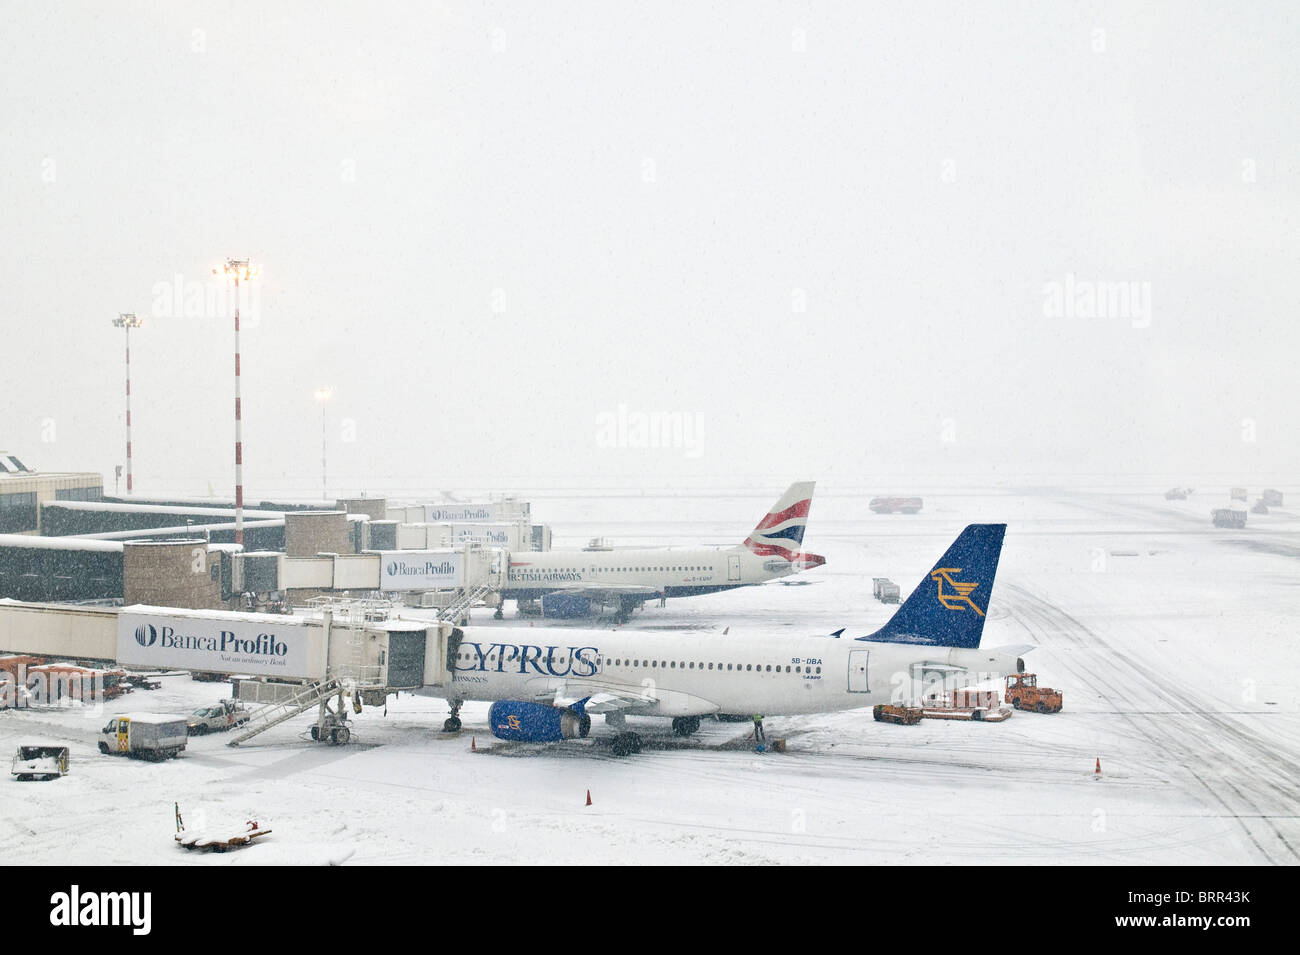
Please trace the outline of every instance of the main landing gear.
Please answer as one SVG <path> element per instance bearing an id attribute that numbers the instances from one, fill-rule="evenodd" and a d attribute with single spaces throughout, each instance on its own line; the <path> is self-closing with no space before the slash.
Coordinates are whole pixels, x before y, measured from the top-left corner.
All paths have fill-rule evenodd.
<path id="1" fill-rule="evenodd" d="M 639 753 L 642 747 L 641 737 L 637 734 L 632 732 L 626 732 L 616 735 L 612 743 L 612 750 L 615 756 L 622 757 Z"/>
<path id="2" fill-rule="evenodd" d="M 451 712 L 449 718 L 444 722 L 443 731 L 446 733 L 452 733 L 459 732 L 462 726 L 459 714 L 463 701 L 451 701 L 449 703 Z"/>
<path id="3" fill-rule="evenodd" d="M 642 747 L 642 741 L 639 735 L 627 730 L 627 723 L 625 714 L 617 712 L 605 714 L 605 723 L 617 732 L 612 741 L 612 751 L 615 756 L 622 757 L 639 753 Z M 584 725 L 588 725 L 589 717 L 584 717 Z"/>
<path id="4" fill-rule="evenodd" d="M 687 717 L 677 717 L 672 720 L 672 728 L 675 735 L 682 737 L 689 737 L 699 730 L 701 721 L 699 716 L 691 716 Z"/>
<path id="5" fill-rule="evenodd" d="M 614 618 L 615 623 L 620 625 L 628 623 L 633 613 L 644 601 L 639 601 L 635 598 L 623 597 L 619 597 L 619 608 L 616 612 Z"/>

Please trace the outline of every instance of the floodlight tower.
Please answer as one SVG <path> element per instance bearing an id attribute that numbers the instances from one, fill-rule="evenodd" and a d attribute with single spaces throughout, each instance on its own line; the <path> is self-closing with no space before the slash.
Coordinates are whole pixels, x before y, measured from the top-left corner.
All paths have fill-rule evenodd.
<path id="1" fill-rule="evenodd" d="M 127 493 L 132 495 L 133 487 L 131 423 L 130 353 L 129 342 L 129 334 L 131 329 L 140 327 L 145 323 L 133 313 L 119 313 L 119 317 L 113 320 L 113 326 L 125 329 L 126 386 L 126 454 Z"/>
<path id="2" fill-rule="evenodd" d="M 242 413 L 240 392 L 239 297 L 240 282 L 254 278 L 258 273 L 250 264 L 249 260 L 228 259 L 223 269 L 225 275 L 233 280 L 235 292 L 234 313 L 235 348 L 235 362 L 234 366 L 235 378 L 235 467 L 236 473 L 235 510 L 235 544 L 243 545 L 243 491 L 242 468 Z"/>
<path id="3" fill-rule="evenodd" d="M 334 393 L 334 389 L 330 387 L 321 387 L 314 390 L 315 400 L 321 405 L 322 415 L 322 500 L 328 500 L 326 476 L 326 437 L 327 433 L 326 414 L 326 405 Z"/>

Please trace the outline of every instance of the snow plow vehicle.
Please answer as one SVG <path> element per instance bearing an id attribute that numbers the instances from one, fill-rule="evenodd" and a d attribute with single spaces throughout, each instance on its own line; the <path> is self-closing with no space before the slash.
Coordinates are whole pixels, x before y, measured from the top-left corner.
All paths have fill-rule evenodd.
<path id="1" fill-rule="evenodd" d="M 871 511 L 878 514 L 915 514 L 920 512 L 923 506 L 923 500 L 919 497 L 892 497 L 885 496 L 872 498 L 868 506 Z"/>
<path id="2" fill-rule="evenodd" d="M 43 745 L 20 745 L 17 750 L 11 765 L 11 774 L 21 781 L 31 780 L 38 778 L 46 780 L 57 778 L 67 774 L 69 762 L 69 749 L 65 746 Z"/>
<path id="3" fill-rule="evenodd" d="M 1006 676 L 1005 698 L 1015 709 L 1035 711 L 1041 713 L 1049 713 L 1060 712 L 1063 706 L 1063 697 L 1060 691 L 1047 687 L 1042 687 L 1037 684 L 1036 673 L 1017 673 Z"/>

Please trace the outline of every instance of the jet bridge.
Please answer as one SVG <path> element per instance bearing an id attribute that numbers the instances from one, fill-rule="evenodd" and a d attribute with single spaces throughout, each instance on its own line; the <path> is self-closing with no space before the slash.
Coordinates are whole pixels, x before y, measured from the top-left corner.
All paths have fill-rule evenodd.
<path id="1" fill-rule="evenodd" d="M 312 730 L 312 739 L 342 745 L 350 740 L 345 698 L 351 697 L 353 710 L 359 713 L 364 705 L 382 705 L 390 692 L 448 685 L 452 677 L 455 659 L 463 632 L 447 621 L 407 620 L 390 616 L 392 608 L 384 601 L 343 599 L 326 597 L 316 600 L 329 639 L 329 662 L 324 679 L 305 685 L 273 681 L 242 681 L 237 690 L 241 699 L 266 704 L 254 713 L 244 731 L 228 745 L 238 745 L 316 706 L 318 710 L 317 721 Z M 464 595 L 467 602 L 480 597 L 477 593 Z M 447 608 L 454 614 L 459 608 Z"/>
<path id="2" fill-rule="evenodd" d="M 118 610 L 0 601 L 0 650 L 47 655 L 58 658 L 113 660 L 136 668 L 177 669 L 248 676 L 236 686 L 239 699 L 266 705 L 236 742 L 241 741 L 318 705 L 318 739 L 345 743 L 348 735 L 331 732 L 347 723 L 343 701 L 349 697 L 358 713 L 362 704 L 379 705 L 394 690 L 449 685 L 462 633 L 447 617 L 463 613 L 462 603 L 482 598 L 477 589 L 466 594 L 436 621 L 397 618 L 387 601 L 324 599 L 314 613 L 289 615 L 188 609 L 135 605 Z M 337 698 L 337 709 L 329 709 L 330 698 Z"/>

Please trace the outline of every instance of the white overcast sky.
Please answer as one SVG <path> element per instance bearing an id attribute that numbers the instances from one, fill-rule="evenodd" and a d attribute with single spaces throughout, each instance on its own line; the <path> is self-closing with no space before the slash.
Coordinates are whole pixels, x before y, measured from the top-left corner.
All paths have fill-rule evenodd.
<path id="1" fill-rule="evenodd" d="M 1293 4 L 427 3 L 6 3 L 0 33 L 0 283 L 4 333 L 0 445 L 43 468 L 105 471 L 124 460 L 121 310 L 147 317 L 132 343 L 137 490 L 231 493 L 233 328 L 228 314 L 161 314 L 158 284 L 203 285 L 223 258 L 249 256 L 262 267 L 256 320 L 243 334 L 246 472 L 250 493 L 319 487 L 321 414 L 312 389 L 333 385 L 326 428 L 335 489 L 610 479 L 786 481 L 801 478 L 854 483 L 875 474 L 1035 480 L 1057 474 L 1293 474 L 1298 469 L 1300 268 L 1300 8 Z M 1050 315 L 1045 289 L 1066 283 L 1129 282 L 1150 292 L 1150 315 Z M 703 429 L 690 448 L 607 447 L 597 423 L 624 414 L 677 413 Z"/>

